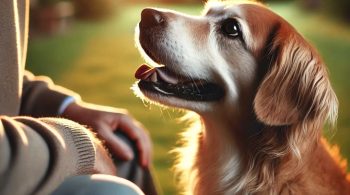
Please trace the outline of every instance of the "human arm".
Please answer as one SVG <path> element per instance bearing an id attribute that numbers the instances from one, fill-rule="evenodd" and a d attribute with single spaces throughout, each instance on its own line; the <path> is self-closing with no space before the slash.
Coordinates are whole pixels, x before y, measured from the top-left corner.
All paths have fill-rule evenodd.
<path id="1" fill-rule="evenodd" d="M 111 107 L 97 105 L 86 103 L 82 101 L 76 101 L 68 106 L 62 114 L 63 117 L 91 127 L 96 132 L 98 137 L 105 141 L 106 145 L 112 154 L 122 160 L 130 160 L 134 157 L 131 148 L 123 141 L 119 137 L 115 136 L 115 131 L 121 131 L 131 139 L 135 143 L 140 155 L 139 157 L 140 163 L 143 167 L 147 167 L 150 165 L 152 149 L 151 141 L 147 131 L 140 122 L 136 121 L 125 109 L 119 109 Z"/>
<path id="2" fill-rule="evenodd" d="M 115 170 L 111 160 L 101 144 L 90 131 L 78 124 L 68 120 L 62 119 L 45 118 L 37 119 L 26 117 L 18 117 L 12 118 L 0 115 L 0 194 L 31 194 L 32 191 L 39 194 L 47 194 L 54 189 L 67 177 L 79 174 L 90 174 L 94 173 L 115 174 Z M 25 178 L 26 182 L 18 182 Z"/>
<path id="3" fill-rule="evenodd" d="M 149 166 L 151 159 L 151 154 L 152 148 L 150 138 L 145 128 L 128 113 L 127 110 L 85 103 L 81 99 L 79 95 L 69 90 L 53 84 L 53 83 L 48 77 L 35 77 L 32 73 L 26 72 L 24 77 L 21 110 L 21 115 L 24 115 L 36 117 L 58 116 L 66 118 L 87 126 L 93 129 L 93 131 L 97 133 L 97 136 L 103 140 L 111 153 L 116 157 L 123 160 L 129 160 L 133 158 L 133 154 L 131 148 L 128 146 L 113 133 L 117 130 L 121 131 L 132 140 L 136 143 L 139 154 L 140 164 L 145 167 Z M 67 98 L 73 98 L 73 101 L 60 113 L 59 111 L 62 104 Z"/>
<path id="4" fill-rule="evenodd" d="M 35 76 L 31 73 L 26 70 L 23 79 L 23 85 L 21 101 L 20 114 L 21 115 L 36 117 L 54 117 L 60 115 L 59 110 L 61 106 L 65 99 L 71 97 L 75 99 L 80 99 L 79 95 L 65 88 L 55 85 L 48 77 L 42 76 Z"/>

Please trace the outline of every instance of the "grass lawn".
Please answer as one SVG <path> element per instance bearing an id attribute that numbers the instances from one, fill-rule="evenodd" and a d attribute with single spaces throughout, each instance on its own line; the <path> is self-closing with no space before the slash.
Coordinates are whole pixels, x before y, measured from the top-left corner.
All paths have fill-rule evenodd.
<path id="1" fill-rule="evenodd" d="M 42 74 L 50 76 L 57 83 L 80 93 L 84 100 L 94 103 L 126 108 L 149 129 L 154 143 L 154 166 L 165 195 L 177 194 L 174 183 L 173 176 L 169 169 L 172 163 L 172 157 L 167 152 L 175 146 L 178 132 L 185 126 L 175 120 L 181 115 L 178 111 L 167 110 L 154 106 L 144 104 L 134 96 L 130 88 L 135 81 L 134 72 L 139 65 L 143 62 L 134 45 L 133 36 L 134 28 L 139 19 L 142 8 L 150 5 L 121 6 L 117 15 L 109 20 L 98 23 L 77 22 L 70 31 L 63 35 L 48 37 L 36 37 L 30 40 L 28 52 L 27 68 L 38 75 Z M 342 147 L 341 151 L 344 156 L 350 159 L 350 145 L 349 141 L 350 133 L 350 85 L 348 78 L 350 71 L 349 61 L 350 43 L 350 28 L 330 21 L 327 17 L 318 15 L 310 15 L 299 11 L 294 4 L 272 4 L 271 8 L 288 20 L 318 48 L 329 68 L 332 81 L 340 102 L 338 127 L 336 132 L 326 132 L 332 143 L 338 144 Z M 201 6 L 167 6 L 166 7 L 192 14 L 200 14 Z"/>

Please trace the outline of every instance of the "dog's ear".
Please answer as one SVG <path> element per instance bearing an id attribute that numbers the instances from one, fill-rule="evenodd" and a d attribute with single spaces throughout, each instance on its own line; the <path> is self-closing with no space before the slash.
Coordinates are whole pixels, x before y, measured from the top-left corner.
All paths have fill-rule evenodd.
<path id="1" fill-rule="evenodd" d="M 292 36 L 285 38 L 281 37 L 277 37 L 270 48 L 269 55 L 271 53 L 269 66 L 267 72 L 263 77 L 254 100 L 254 109 L 258 119 L 268 125 L 290 125 L 302 121 L 313 120 L 315 119 L 324 120 L 326 116 L 331 122 L 335 122 L 337 114 L 338 102 L 334 92 L 331 87 L 327 71 L 325 66 L 316 52 L 299 34 L 292 34 Z"/>

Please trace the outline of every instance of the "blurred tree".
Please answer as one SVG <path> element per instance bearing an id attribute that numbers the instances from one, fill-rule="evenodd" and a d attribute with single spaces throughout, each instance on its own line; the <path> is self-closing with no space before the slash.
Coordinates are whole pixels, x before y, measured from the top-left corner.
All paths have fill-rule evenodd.
<path id="1" fill-rule="evenodd" d="M 31 0 L 31 4 L 30 8 L 31 10 L 30 15 L 31 19 L 30 22 L 30 32 L 32 36 L 34 32 L 35 33 L 39 33 L 52 34 L 65 31 L 69 28 L 72 18 L 74 14 L 74 9 L 73 5 L 70 1 L 56 0 Z"/>
<path id="2" fill-rule="evenodd" d="M 256 0 L 260 2 L 266 2 L 264 3 L 269 2 L 281 2 L 294 1 L 292 0 Z"/>
<path id="3" fill-rule="evenodd" d="M 347 22 L 350 23 L 350 0 L 324 0 L 323 3 L 324 1 L 323 9 L 329 13 L 331 13 L 331 14 L 341 18 L 342 19 Z"/>
<path id="4" fill-rule="evenodd" d="M 73 0 L 75 7 L 76 12 L 76 16 L 79 18 L 88 19 L 99 19 L 107 17 L 113 14 L 116 10 L 118 1 L 114 0 Z"/>
<path id="5" fill-rule="evenodd" d="M 209 0 L 148 0 L 150 1 L 146 1 L 149 2 L 163 3 L 168 4 L 202 4 L 206 2 L 207 1 Z M 130 0 L 130 2 L 135 3 L 135 2 L 140 3 L 145 3 L 145 1 L 143 0 Z"/>
<path id="6" fill-rule="evenodd" d="M 315 10 L 319 10 L 328 14 L 332 16 L 333 17 L 337 17 L 349 23 L 350 23 L 350 0 L 336 0 L 338 1 L 332 0 L 298 0 L 298 2 L 301 6 L 301 7 L 310 11 Z"/>
<path id="7" fill-rule="evenodd" d="M 310 10 L 318 10 L 320 8 L 321 4 L 321 0 L 298 0 L 299 4 L 305 9 Z"/>

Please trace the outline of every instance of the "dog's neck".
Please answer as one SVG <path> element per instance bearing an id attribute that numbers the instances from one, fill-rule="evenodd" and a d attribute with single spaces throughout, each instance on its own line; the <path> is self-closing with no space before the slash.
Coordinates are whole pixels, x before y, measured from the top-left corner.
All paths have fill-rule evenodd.
<path id="1" fill-rule="evenodd" d="M 210 116 L 211 118 L 202 118 L 202 128 L 196 160 L 193 166 L 196 169 L 195 194 L 251 194 L 255 193 L 268 194 L 278 194 L 282 192 L 292 192 L 292 194 L 304 194 L 311 193 L 312 187 L 307 187 L 307 184 L 311 186 L 318 182 L 327 181 L 332 181 L 332 177 L 344 177 L 344 173 L 334 161 L 325 148 L 324 144 L 320 143 L 321 135 L 317 134 L 313 139 L 309 138 L 307 143 L 298 143 L 298 150 L 301 160 L 291 151 L 276 150 L 275 159 L 270 159 L 272 154 L 264 155 L 263 146 L 259 152 L 259 145 L 255 149 L 250 145 L 259 144 L 258 140 L 250 140 L 246 138 L 255 134 L 257 139 L 268 139 L 268 137 L 259 137 L 259 131 L 288 131 L 287 127 L 272 128 L 272 130 L 253 119 L 255 117 L 243 118 L 236 117 L 240 120 L 233 120 L 233 117 L 228 119 L 216 112 L 215 116 Z M 323 174 L 323 178 L 312 178 L 319 173 L 326 170 L 335 174 Z M 336 186 L 344 190 L 346 183 L 343 183 Z M 322 166 L 322 161 L 327 161 L 329 166 Z M 278 152 L 287 152 L 284 154 L 278 154 Z M 259 153 L 263 154 L 251 154 L 251 152 Z M 303 189 L 300 185 L 306 185 Z M 293 191 L 294 188 L 300 191 Z M 317 163 L 314 159 L 319 159 Z M 249 124 L 244 126 L 240 124 Z"/>
<path id="2" fill-rule="evenodd" d="M 239 137 L 246 127 L 241 125 L 247 123 L 237 120 L 233 120 L 239 118 L 237 113 L 230 113 L 229 115 L 221 113 L 215 112 L 215 114 L 203 117 L 202 118 L 202 133 L 195 166 L 198 170 L 198 175 L 197 188 L 195 188 L 195 194 L 232 194 L 231 190 L 227 191 L 230 187 L 232 181 L 236 179 L 239 174 L 242 167 L 243 160 L 240 148 L 241 144 L 235 137 Z"/>

